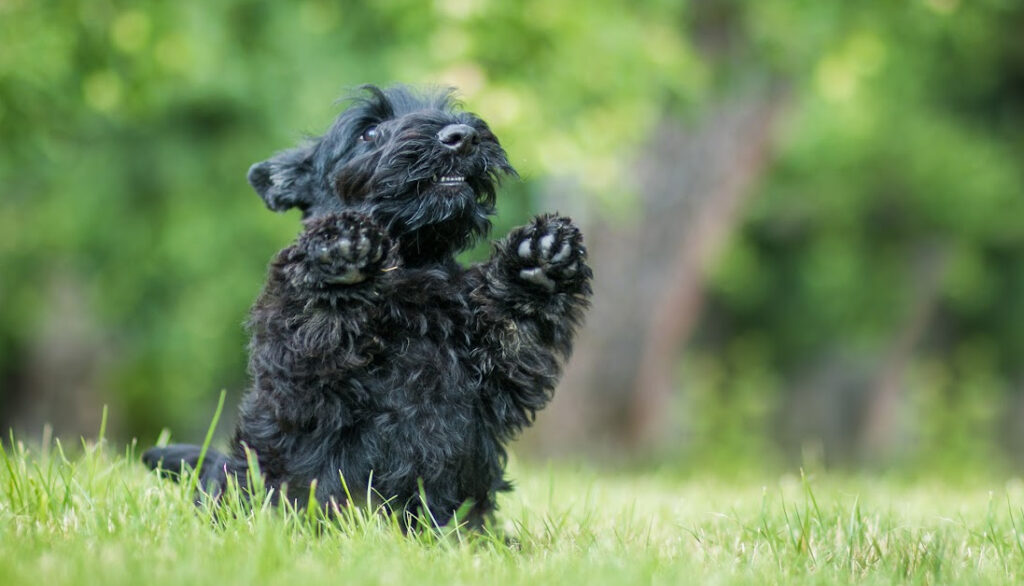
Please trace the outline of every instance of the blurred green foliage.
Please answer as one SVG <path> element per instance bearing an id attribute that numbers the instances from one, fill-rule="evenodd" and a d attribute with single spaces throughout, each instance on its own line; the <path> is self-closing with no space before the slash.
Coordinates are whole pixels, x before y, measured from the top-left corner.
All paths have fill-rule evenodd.
<path id="1" fill-rule="evenodd" d="M 873 356 L 878 370 L 924 303 L 932 305 L 906 374 L 907 409 L 913 456 L 931 465 L 961 470 L 1000 460 L 993 450 L 1004 439 L 1013 441 L 1009 454 L 1019 464 L 1024 369 L 1024 41 L 1024 6 L 1020 2 L 935 0 L 930 2 L 876 3 L 847 8 L 842 29 L 803 73 L 774 164 L 730 249 L 712 275 L 711 288 L 726 329 L 712 362 L 734 375 L 723 386 L 735 387 L 767 361 L 775 372 L 791 374 L 832 352 Z M 757 360 L 736 363 L 732 348 L 745 339 L 758 345 Z M 793 35 L 815 28 L 813 21 L 789 25 Z M 928 283 L 928 263 L 936 265 L 934 287 Z M 777 410 L 769 409 L 762 421 L 771 422 Z"/>
<path id="2" fill-rule="evenodd" d="M 665 117 L 696 118 L 720 100 L 784 83 L 791 97 L 774 164 L 707 285 L 721 334 L 697 339 L 695 400 L 695 445 L 718 446 L 728 458 L 749 452 L 750 435 L 767 436 L 789 377 L 828 348 L 870 352 L 886 348 L 915 307 L 920 251 L 935 250 L 942 262 L 935 325 L 911 374 L 916 399 L 933 416 L 918 427 L 930 450 L 969 458 L 984 450 L 971 448 L 999 417 L 981 407 L 1010 404 L 1024 379 L 1024 9 L 1013 0 L 932 0 L 901 2 L 804 2 L 793 0 L 503 2 L 480 0 L 279 3 L 249 0 L 156 2 L 0 0 L 0 383 L 12 390 L 19 380 L 38 331 L 52 318 L 50 289 L 69 286 L 102 334 L 101 399 L 114 407 L 121 434 L 150 436 L 163 425 L 186 437 L 200 429 L 220 387 L 237 394 L 245 385 L 243 319 L 263 280 L 266 260 L 298 230 L 297 218 L 269 214 L 244 181 L 247 166 L 322 130 L 343 106 L 331 101 L 362 82 L 436 83 L 458 85 L 470 108 L 491 122 L 525 179 L 500 199 L 499 233 L 526 215 L 537 187 L 547 178 L 571 178 L 599 214 L 624 217 L 634 201 L 628 167 L 654 124 Z"/>

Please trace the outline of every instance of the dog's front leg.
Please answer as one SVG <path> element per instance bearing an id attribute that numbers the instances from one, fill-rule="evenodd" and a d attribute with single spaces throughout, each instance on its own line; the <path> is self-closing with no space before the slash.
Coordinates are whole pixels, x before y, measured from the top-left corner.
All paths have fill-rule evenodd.
<path id="1" fill-rule="evenodd" d="M 363 368 L 380 349 L 378 326 L 379 301 L 388 270 L 398 262 L 386 233 L 366 216 L 351 211 L 309 220 L 306 231 L 295 244 L 281 251 L 271 265 L 267 286 L 252 309 L 249 325 L 251 336 L 249 369 L 253 378 L 253 390 L 246 400 L 261 402 L 260 409 L 267 409 L 282 428 L 301 428 L 323 414 L 324 402 L 332 398 L 347 371 Z"/>
<path id="2" fill-rule="evenodd" d="M 591 270 L 586 263 L 586 252 L 579 229 L 568 218 L 544 214 L 527 225 L 516 229 L 498 244 L 491 260 L 472 269 L 470 277 L 475 286 L 471 294 L 476 321 L 477 353 L 486 376 L 484 383 L 484 400 L 496 424 L 510 436 L 531 422 L 536 411 L 544 407 L 550 399 L 564 363 L 571 351 L 573 335 L 589 303 Z"/>

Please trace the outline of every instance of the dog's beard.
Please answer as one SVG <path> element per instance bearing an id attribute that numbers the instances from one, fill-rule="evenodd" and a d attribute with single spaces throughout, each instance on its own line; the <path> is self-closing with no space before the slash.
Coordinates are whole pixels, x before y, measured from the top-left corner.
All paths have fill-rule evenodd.
<path id="1" fill-rule="evenodd" d="M 398 243 L 403 260 L 408 263 L 433 260 L 467 248 L 474 240 L 485 235 L 491 226 L 487 217 L 493 213 L 493 206 L 479 200 L 477 193 L 468 182 L 454 185 L 426 182 L 416 182 L 407 192 L 394 198 L 374 197 L 366 210 L 377 221 L 386 227 L 389 233 Z"/>
<path id="2" fill-rule="evenodd" d="M 347 204 L 368 214 L 387 229 L 392 238 L 398 243 L 403 261 L 412 264 L 442 259 L 467 248 L 478 238 L 486 235 L 490 227 L 488 217 L 494 213 L 495 187 L 501 175 L 513 172 L 501 153 L 493 153 L 488 144 L 472 157 L 460 158 L 430 151 L 430 146 L 409 139 L 391 150 L 386 148 L 353 161 L 337 174 L 336 189 Z"/>

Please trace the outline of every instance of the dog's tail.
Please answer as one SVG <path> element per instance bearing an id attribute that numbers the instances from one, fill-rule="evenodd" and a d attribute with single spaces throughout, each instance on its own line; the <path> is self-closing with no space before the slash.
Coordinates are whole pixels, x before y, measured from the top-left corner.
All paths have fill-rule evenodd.
<path id="1" fill-rule="evenodd" d="M 180 474 L 183 468 L 196 470 L 202 451 L 202 446 L 187 444 L 170 444 L 163 447 L 152 447 L 142 455 L 142 462 L 152 470 L 160 470 L 162 474 L 176 481 L 180 480 Z M 228 476 L 233 476 L 243 484 L 246 479 L 246 464 L 212 449 L 207 449 L 199 474 L 200 485 L 210 494 L 218 496 L 226 489 Z"/>

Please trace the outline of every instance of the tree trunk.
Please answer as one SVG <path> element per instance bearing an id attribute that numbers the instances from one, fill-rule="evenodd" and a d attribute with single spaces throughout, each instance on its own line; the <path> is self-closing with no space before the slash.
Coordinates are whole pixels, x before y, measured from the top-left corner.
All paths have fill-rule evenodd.
<path id="1" fill-rule="evenodd" d="M 698 321 L 707 268 L 719 254 L 740 219 L 740 213 L 768 159 L 774 123 L 784 100 L 777 95 L 761 95 L 724 106 L 708 115 L 695 130 L 672 118 L 659 125 L 641 159 L 633 167 L 640 182 L 635 211 L 624 219 L 602 219 L 586 223 L 584 230 L 594 272 L 594 303 L 578 341 L 576 351 L 552 405 L 543 413 L 526 444 L 548 454 L 619 451 L 623 446 L 637 449 L 661 442 L 674 422 L 670 414 L 671 400 L 676 388 L 673 373 L 680 350 Z"/>

